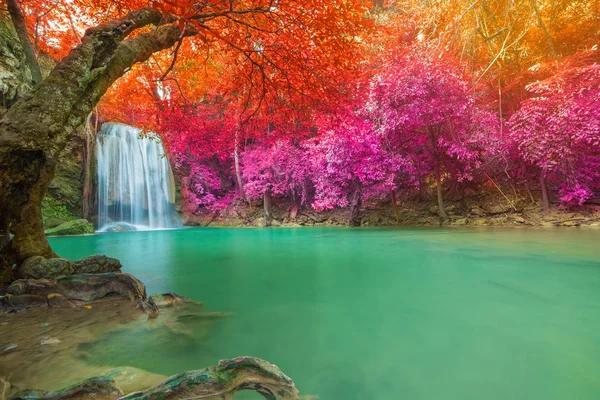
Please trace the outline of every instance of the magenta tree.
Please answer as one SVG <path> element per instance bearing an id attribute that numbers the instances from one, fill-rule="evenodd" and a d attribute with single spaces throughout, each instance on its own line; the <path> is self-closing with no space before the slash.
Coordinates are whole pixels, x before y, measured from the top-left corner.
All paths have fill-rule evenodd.
<path id="1" fill-rule="evenodd" d="M 472 180 L 487 154 L 493 147 L 489 145 L 496 135 L 497 119 L 491 114 L 477 107 L 475 100 L 453 61 L 442 57 L 433 57 L 434 51 L 426 47 L 416 47 L 394 59 L 372 80 L 370 98 L 364 111 L 377 127 L 389 149 L 398 156 L 412 161 L 419 182 L 423 182 L 425 177 L 432 174 L 435 180 L 440 218 L 447 219 L 443 197 L 443 182 L 453 180 L 459 183 Z"/>
<path id="2" fill-rule="evenodd" d="M 527 87 L 532 97 L 522 103 L 522 107 L 510 118 L 511 138 L 518 147 L 520 156 L 524 161 L 538 171 L 542 190 L 542 203 L 545 209 L 549 208 L 548 182 L 555 184 L 559 190 L 560 200 L 569 205 L 581 206 L 599 190 L 600 186 L 600 66 L 596 64 L 589 66 L 570 65 L 567 62 L 565 68 L 549 78 L 532 84 Z"/>
<path id="3" fill-rule="evenodd" d="M 405 164 L 402 159 L 394 156 L 385 150 L 380 136 L 374 130 L 372 124 L 347 110 L 340 118 L 323 120 L 320 124 L 321 135 L 310 142 L 309 147 L 313 182 L 315 187 L 315 199 L 312 206 L 317 210 L 330 209 L 337 207 L 351 207 L 350 223 L 355 222 L 363 200 L 385 196 L 395 189 L 395 179 L 398 172 L 404 170 Z"/>

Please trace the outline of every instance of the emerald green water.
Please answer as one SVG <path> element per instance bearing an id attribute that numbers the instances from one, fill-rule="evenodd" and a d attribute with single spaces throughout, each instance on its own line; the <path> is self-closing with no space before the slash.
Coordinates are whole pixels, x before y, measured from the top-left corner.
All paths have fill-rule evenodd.
<path id="1" fill-rule="evenodd" d="M 51 239 L 51 243 L 60 255 L 74 258 L 100 253 L 121 259 L 126 271 L 146 282 L 149 292 L 174 292 L 203 302 L 210 311 L 232 311 L 234 316 L 220 320 L 206 332 L 194 331 L 194 321 L 185 322 L 190 332 L 161 334 L 155 330 L 115 331 L 91 346 L 91 363 L 119 366 L 127 365 L 166 375 L 215 364 L 220 359 L 243 355 L 257 356 L 273 362 L 294 379 L 302 394 L 318 395 L 321 400 L 438 399 L 599 399 L 600 391 L 600 230 L 588 229 L 465 229 L 226 229 L 215 228 L 105 234 L 96 236 Z"/>

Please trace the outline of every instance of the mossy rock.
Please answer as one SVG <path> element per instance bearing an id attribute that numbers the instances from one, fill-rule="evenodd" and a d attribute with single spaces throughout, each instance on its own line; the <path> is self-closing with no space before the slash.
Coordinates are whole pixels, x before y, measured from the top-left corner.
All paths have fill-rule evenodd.
<path id="1" fill-rule="evenodd" d="M 46 230 L 46 235 L 51 236 L 81 235 L 86 234 L 94 234 L 95 232 L 94 228 L 91 223 L 84 219 L 77 219 L 70 221 L 66 222 L 54 228 Z"/>

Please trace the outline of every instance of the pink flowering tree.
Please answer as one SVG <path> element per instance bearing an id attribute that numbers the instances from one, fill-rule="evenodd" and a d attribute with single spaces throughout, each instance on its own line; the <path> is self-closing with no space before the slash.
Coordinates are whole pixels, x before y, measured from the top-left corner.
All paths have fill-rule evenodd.
<path id="1" fill-rule="evenodd" d="M 421 183 L 427 175 L 433 174 L 436 186 L 440 218 L 447 219 L 444 203 L 442 186 L 444 181 L 468 182 L 474 180 L 485 158 L 489 156 L 490 142 L 495 139 L 498 122 L 493 115 L 478 108 L 466 82 L 457 70 L 456 64 L 449 59 L 434 57 L 432 48 L 415 48 L 410 52 L 396 57 L 372 80 L 370 96 L 364 112 L 373 122 L 391 150 L 399 156 L 412 161 Z"/>
<path id="2" fill-rule="evenodd" d="M 550 78 L 527 86 L 532 97 L 522 103 L 521 108 L 510 118 L 511 138 L 518 147 L 520 156 L 525 162 L 538 170 L 542 192 L 542 204 L 545 209 L 549 209 L 548 181 L 559 188 L 560 200 L 570 206 L 580 206 L 593 197 L 600 188 L 600 65 L 595 64 L 590 66 L 567 66 Z"/>
<path id="3" fill-rule="evenodd" d="M 262 198 L 264 206 L 267 226 L 272 222 L 271 206 L 272 197 L 284 197 L 290 199 L 292 203 L 292 216 L 295 215 L 299 206 L 307 203 L 310 195 L 310 171 L 306 151 L 301 147 L 293 143 L 292 139 L 281 139 L 272 144 L 264 140 L 245 149 L 241 156 L 242 160 L 241 170 L 244 181 L 244 190 L 248 198 L 254 200 Z"/>
<path id="4" fill-rule="evenodd" d="M 398 172 L 403 170 L 405 166 L 402 159 L 395 157 L 390 157 L 390 153 L 385 150 L 380 136 L 376 134 L 371 123 L 348 111 L 341 119 L 326 122 L 321 124 L 322 134 L 310 142 L 309 147 L 313 181 L 315 188 L 315 198 L 312 206 L 317 210 L 330 209 L 337 207 L 351 207 L 350 224 L 356 222 L 361 205 L 363 201 L 371 198 L 381 198 L 396 188 L 395 179 Z"/>

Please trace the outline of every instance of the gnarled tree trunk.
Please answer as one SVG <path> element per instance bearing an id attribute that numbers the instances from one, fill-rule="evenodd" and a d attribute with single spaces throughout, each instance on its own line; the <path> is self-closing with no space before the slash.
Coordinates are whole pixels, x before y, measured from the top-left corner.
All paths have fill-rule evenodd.
<path id="1" fill-rule="evenodd" d="M 113 21 L 88 29 L 80 44 L 52 70 L 47 79 L 35 87 L 32 93 L 22 98 L 11 107 L 0 121 L 0 279 L 5 281 L 11 278 L 13 264 L 18 264 L 32 256 L 56 257 L 44 235 L 41 212 L 41 203 L 47 188 L 53 178 L 58 157 L 79 127 L 109 87 L 134 64 L 148 59 L 153 53 L 170 47 L 181 38 L 181 29 L 154 9 L 144 8 L 129 13 L 125 18 Z M 152 31 L 128 38 L 129 34 L 138 29 L 151 24 L 159 26 Z M 187 35 L 194 33 L 189 29 Z"/>

